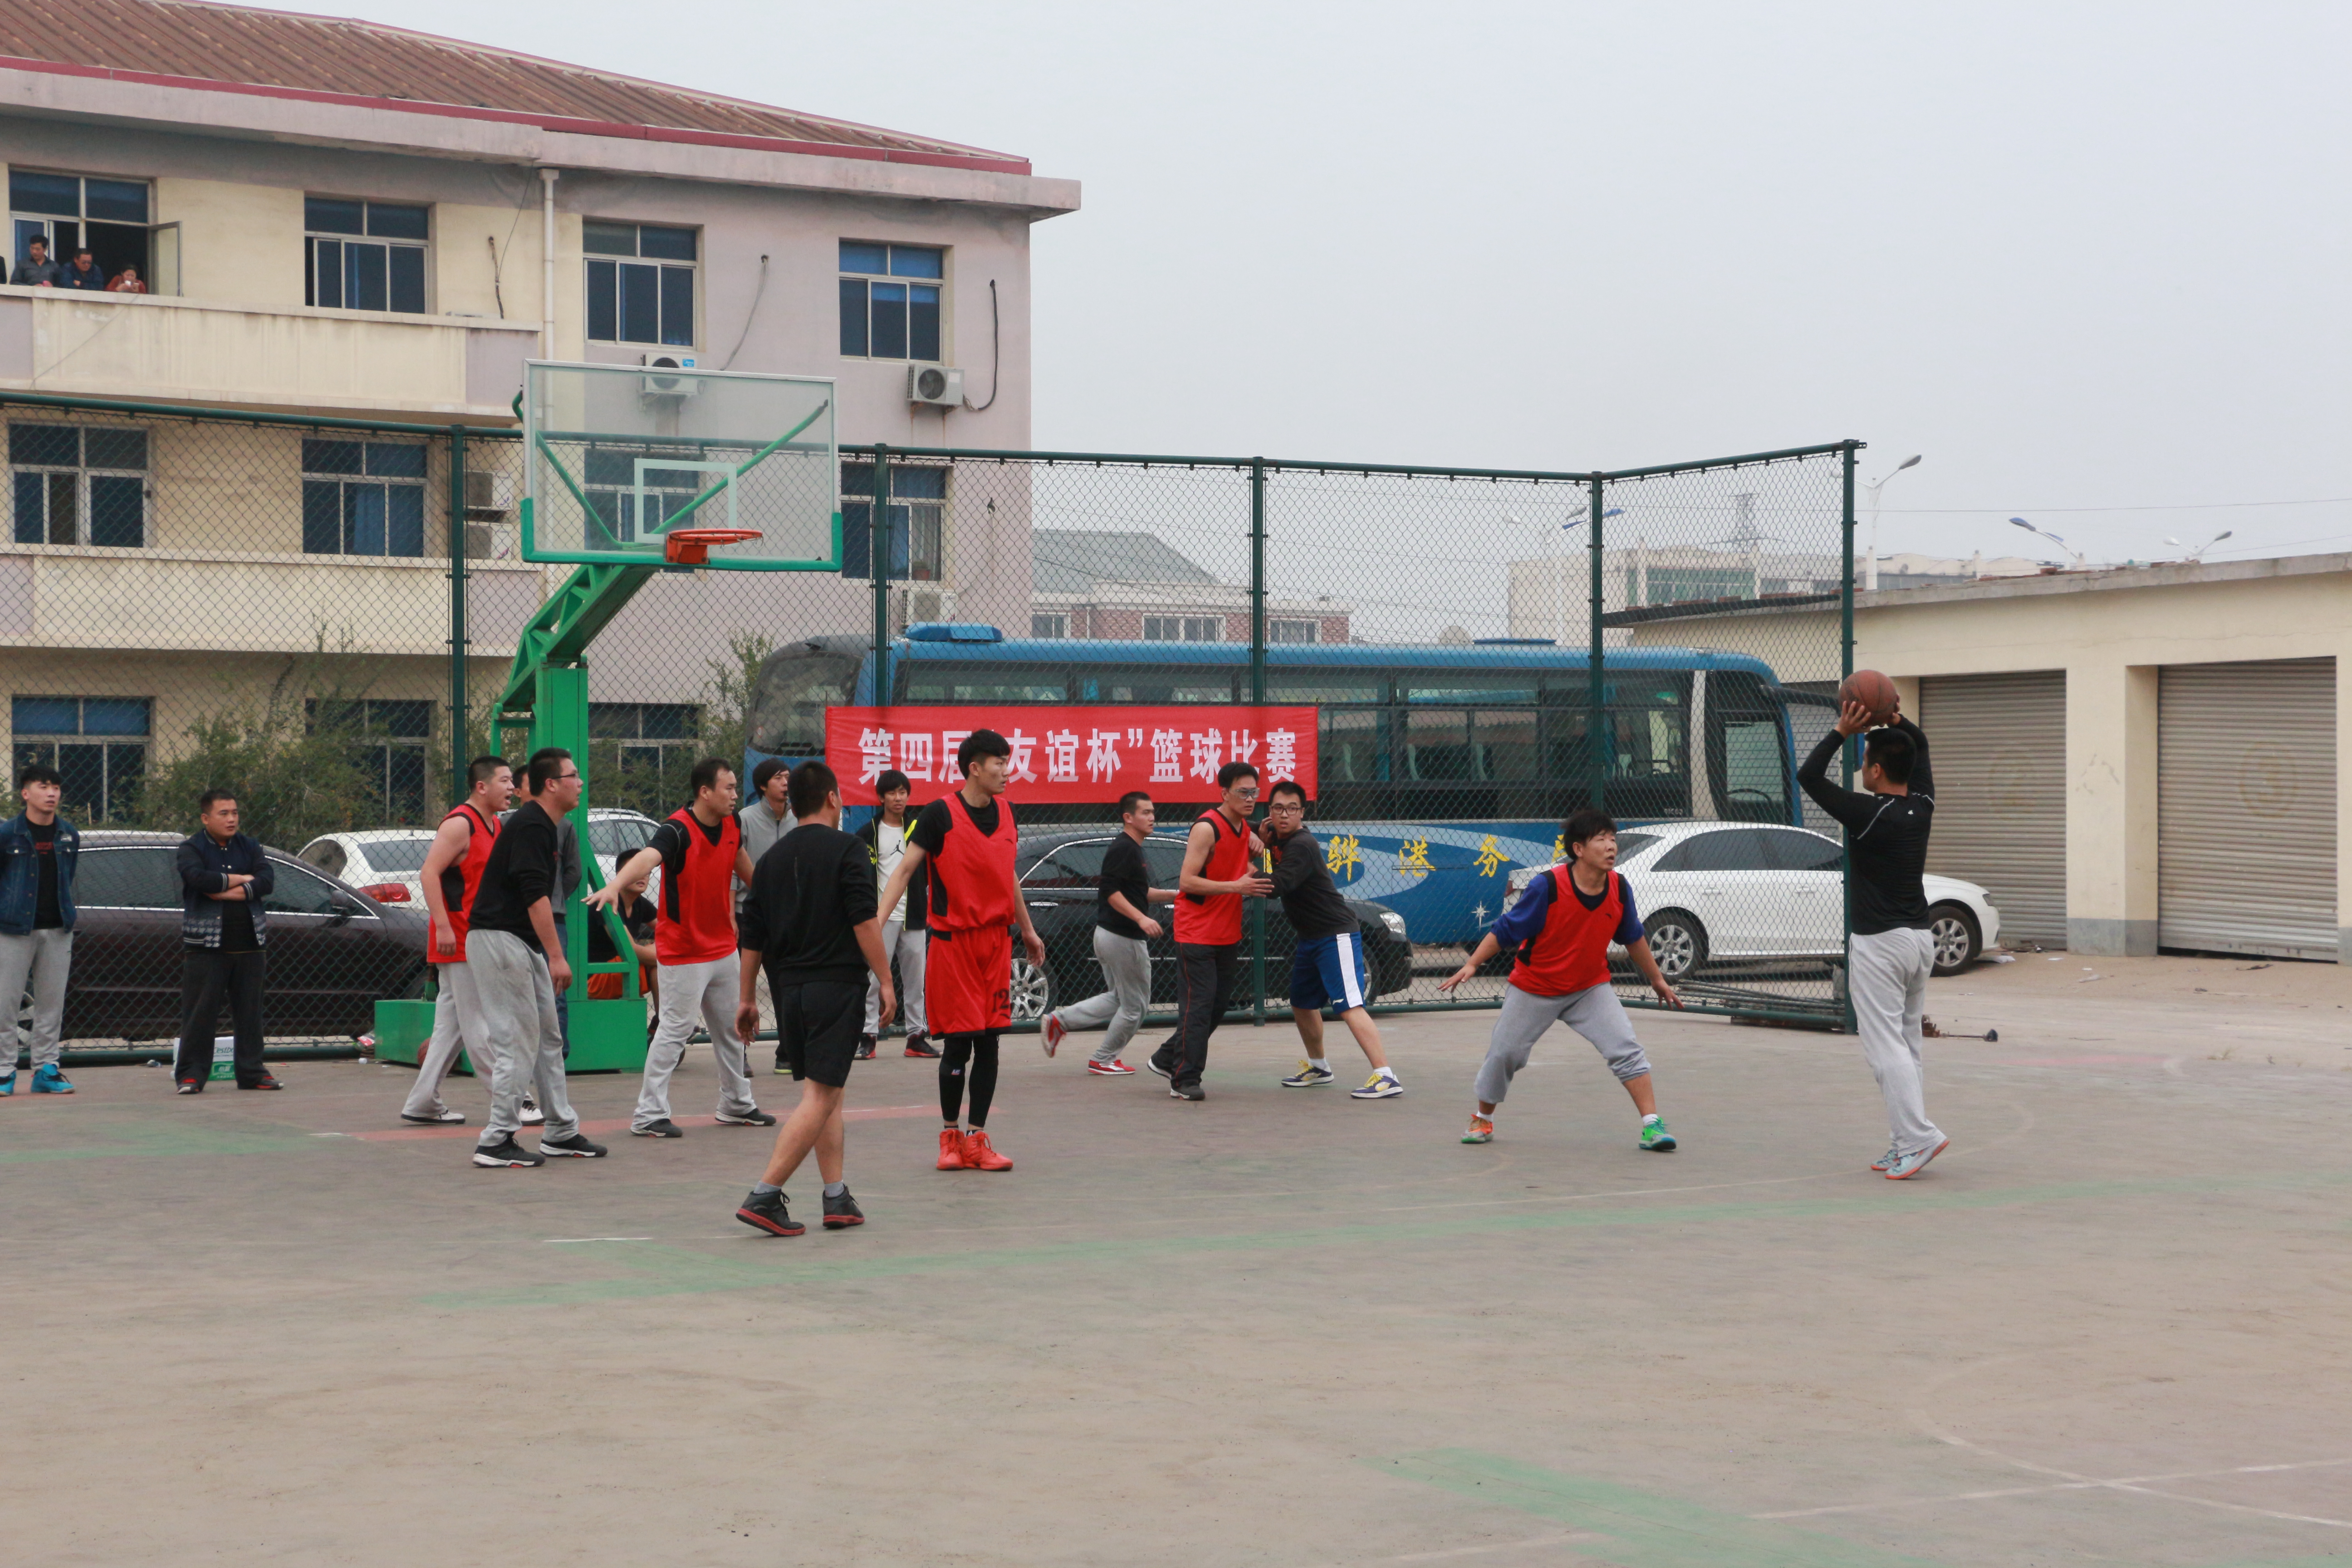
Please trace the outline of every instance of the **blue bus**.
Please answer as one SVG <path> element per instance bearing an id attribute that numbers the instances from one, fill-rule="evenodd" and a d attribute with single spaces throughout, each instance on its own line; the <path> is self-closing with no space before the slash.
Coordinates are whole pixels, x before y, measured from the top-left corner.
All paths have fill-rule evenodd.
<path id="1" fill-rule="evenodd" d="M 1585 649 L 1517 642 L 1465 645 L 1276 645 L 1267 649 L 1265 701 L 1318 708 L 1318 789 L 1310 817 L 1344 890 L 1395 909 L 1416 943 L 1474 943 L 1500 911 L 1511 869 L 1555 861 L 1561 819 L 1591 798 L 1589 661 Z M 747 771 L 761 758 L 822 755 L 826 708 L 836 705 L 1235 704 L 1252 700 L 1246 644 L 1005 638 L 992 627 L 917 625 L 891 647 L 889 690 L 877 693 L 871 644 L 853 637 L 819 637 L 778 648 L 761 665 L 752 693 Z M 1612 648 L 1603 658 L 1605 806 L 1622 823 L 1716 819 L 1803 824 L 1789 709 L 1792 699 L 1764 662 L 1717 650 Z M 1023 805 L 1014 802 L 1024 826 L 1106 822 L 1108 805 Z"/>

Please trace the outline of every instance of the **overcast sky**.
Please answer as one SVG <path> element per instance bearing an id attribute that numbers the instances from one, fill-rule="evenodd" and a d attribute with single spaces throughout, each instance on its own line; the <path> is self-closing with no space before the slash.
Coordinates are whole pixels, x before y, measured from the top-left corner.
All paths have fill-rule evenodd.
<path id="1" fill-rule="evenodd" d="M 1034 232 L 1039 446 L 1558 468 L 1622 467 L 1858 437 L 1867 480 L 1916 451 L 1926 460 L 1886 489 L 1884 549 L 2055 554 L 2006 522 L 2021 513 L 2102 559 L 2148 558 L 2234 528 L 2215 556 L 2352 548 L 2352 461 L 2347 461 L 2352 8 L 2340 4 L 1582 5 L 898 4 L 880 6 L 718 0 L 666 7 L 604 0 L 360 0 L 363 16 L 1015 153 L 1085 184 L 1085 207 Z"/>

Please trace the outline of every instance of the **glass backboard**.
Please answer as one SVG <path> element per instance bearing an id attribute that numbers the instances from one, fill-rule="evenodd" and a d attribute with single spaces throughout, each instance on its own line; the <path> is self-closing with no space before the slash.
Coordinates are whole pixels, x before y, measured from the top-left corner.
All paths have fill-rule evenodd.
<path id="1" fill-rule="evenodd" d="M 830 380 L 688 369 L 528 361 L 523 400 L 526 444 L 521 553 L 533 561 L 654 564 L 663 562 L 667 537 L 674 530 L 730 528 L 757 530 L 761 537 L 711 552 L 707 565 L 717 570 L 839 570 L 842 550 L 835 385 Z"/>

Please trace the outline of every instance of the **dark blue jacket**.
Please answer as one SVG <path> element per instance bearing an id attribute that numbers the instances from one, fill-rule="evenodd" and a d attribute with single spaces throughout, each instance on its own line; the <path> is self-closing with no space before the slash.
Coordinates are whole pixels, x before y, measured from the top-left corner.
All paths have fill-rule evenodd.
<path id="1" fill-rule="evenodd" d="M 274 889 L 274 871 L 261 847 L 253 837 L 239 832 L 224 847 L 201 829 L 179 845 L 175 858 L 184 891 L 183 944 L 216 949 L 221 945 L 223 902 L 208 896 L 225 889 L 226 874 L 252 875 L 248 896 L 257 946 L 267 947 L 267 919 L 263 901 Z"/>
<path id="2" fill-rule="evenodd" d="M 26 817 L 21 814 L 0 825 L 0 934 L 23 935 L 33 931 L 37 910 L 39 867 Z M 57 867 L 57 889 L 62 930 L 72 931 L 78 915 L 71 893 L 79 850 L 79 834 L 72 825 L 59 816 L 53 847 Z"/>

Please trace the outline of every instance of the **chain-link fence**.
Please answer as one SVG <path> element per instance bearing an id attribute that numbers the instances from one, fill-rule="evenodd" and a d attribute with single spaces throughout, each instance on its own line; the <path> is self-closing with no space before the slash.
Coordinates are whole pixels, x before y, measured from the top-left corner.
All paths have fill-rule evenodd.
<path id="1" fill-rule="evenodd" d="M 1083 455 L 843 448 L 843 565 L 827 573 L 659 572 L 597 637 L 589 654 L 589 847 L 607 873 L 687 799 L 687 774 L 702 756 L 753 762 L 821 754 L 828 706 L 1093 707 L 1276 704 L 1317 709 L 1318 794 L 1309 819 L 1365 930 L 1378 1005 L 1469 1005 L 1498 1000 L 1507 958 L 1444 1000 L 1441 980 L 1558 857 L 1564 816 L 1598 799 L 1621 823 L 1621 863 L 1663 965 L 1691 1004 L 1733 1012 L 1835 1019 L 1844 905 L 1835 843 L 1811 833 L 1793 771 L 1822 729 L 1848 654 L 1818 611 L 1847 595 L 1850 446 L 1624 474 L 1545 474 Z M 378 998 L 425 993 L 419 869 L 468 755 L 523 742 L 495 713 L 522 627 L 572 570 L 520 560 L 518 433 L 4 395 L 13 542 L 0 565 L 14 762 L 56 766 L 85 846 L 67 1035 L 78 1042 L 146 1042 L 178 1031 L 178 893 L 169 858 L 206 787 L 236 789 L 247 829 L 282 856 L 271 911 L 269 1033 L 276 1040 L 361 1034 Z M 1015 965 L 1015 1012 L 1025 1020 L 1103 986 L 1091 945 L 1095 876 L 1117 826 L 1112 805 L 1021 805 L 1024 877 L 1050 953 L 1044 973 Z M 1286 1011 L 1291 931 L 1276 905 L 1253 921 L 1243 1011 Z M 1150 850 L 1157 885 L 1172 886 L 1180 837 L 1199 806 L 1168 805 Z M 942 622 L 998 627 L 993 644 L 908 643 L 908 627 Z M 1173 950 L 1153 942 L 1155 1011 L 1173 1009 Z M 935 767 L 915 805 L 950 788 Z"/>

